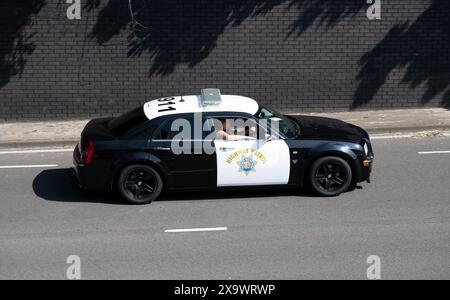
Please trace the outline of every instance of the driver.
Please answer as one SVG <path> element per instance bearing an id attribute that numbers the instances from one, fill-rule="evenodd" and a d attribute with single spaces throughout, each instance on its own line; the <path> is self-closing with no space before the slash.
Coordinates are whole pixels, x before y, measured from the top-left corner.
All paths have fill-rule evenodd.
<path id="1" fill-rule="evenodd" d="M 227 129 L 227 123 L 226 119 L 220 119 L 221 124 L 223 129 L 222 130 L 218 130 L 216 134 L 216 138 L 222 140 L 231 141 L 252 140 L 256 139 L 250 136 L 250 131 L 253 130 L 255 131 L 257 129 L 253 128 L 249 129 L 250 128 L 246 128 L 246 132 L 245 135 L 237 135 L 229 133 Z"/>

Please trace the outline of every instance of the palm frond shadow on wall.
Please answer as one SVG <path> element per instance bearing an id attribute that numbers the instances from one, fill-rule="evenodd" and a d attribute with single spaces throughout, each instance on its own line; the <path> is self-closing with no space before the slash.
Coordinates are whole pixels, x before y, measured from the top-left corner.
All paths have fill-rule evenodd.
<path id="1" fill-rule="evenodd" d="M 11 78 L 16 75 L 21 76 L 26 64 L 28 56 L 32 54 L 36 47 L 32 41 L 33 34 L 26 33 L 24 29 L 30 24 L 33 16 L 37 15 L 45 4 L 45 0 L 1 0 L 0 7 L 0 70 L 0 88 L 8 84 Z"/>
<path id="2" fill-rule="evenodd" d="M 450 108 L 450 20 L 449 16 L 450 8 L 450 0 L 433 0 L 428 8 L 412 23 L 407 22 L 394 26 L 380 42 L 370 51 L 361 58 L 361 70 L 357 78 L 360 82 L 354 97 L 353 107 L 355 108 L 368 103 L 385 83 L 390 73 L 399 68 L 406 68 L 406 73 L 402 81 L 403 84 L 408 84 L 411 90 L 425 84 L 426 90 L 422 98 L 422 104 L 425 104 L 442 93 L 441 105 L 446 108 Z"/>
<path id="3" fill-rule="evenodd" d="M 194 67 L 204 59 L 214 50 L 218 39 L 228 27 L 238 26 L 247 19 L 266 14 L 276 7 L 283 5 L 289 9 L 295 9 L 299 11 L 299 19 L 287 29 L 287 35 L 299 35 L 317 21 L 326 26 L 332 26 L 344 18 L 355 14 L 367 6 L 363 0 L 343 0 L 339 1 L 325 0 L 227 0 L 224 6 L 221 1 L 213 0 L 90 0 L 85 7 L 90 10 L 101 7 L 97 23 L 94 27 L 91 36 L 96 39 L 99 44 L 107 43 L 110 39 L 124 30 L 132 28 L 129 40 L 129 57 L 136 57 L 148 52 L 154 60 L 150 68 L 150 76 L 157 75 L 167 75 L 173 72 L 177 64 L 186 64 L 190 67 Z M 130 2 L 132 7 L 133 14 L 130 14 Z"/>
<path id="4" fill-rule="evenodd" d="M 129 13 L 129 1 L 118 0 L 90 0 L 89 9 L 99 7 L 105 1 L 92 34 L 101 45 L 129 26 L 135 29 L 130 37 L 129 57 L 139 56 L 146 52 L 154 59 L 150 69 L 150 76 L 171 74 L 178 64 L 186 64 L 193 67 L 207 57 L 215 47 L 218 39 L 228 26 L 238 26 L 247 19 L 268 13 L 277 6 L 284 5 L 290 9 L 297 9 L 300 17 L 287 29 L 287 36 L 299 36 L 314 24 L 330 28 L 344 19 L 355 15 L 368 7 L 366 1 L 356 0 L 244 0 L 228 0 L 226 8 L 210 0 L 175 0 L 171 1 L 159 0 L 131 0 L 137 12 L 133 19 Z M 408 68 L 402 82 L 413 89 L 425 83 L 426 91 L 422 98 L 423 105 L 442 93 L 442 106 L 449 107 L 450 61 L 448 54 L 450 50 L 450 19 L 447 14 L 450 9 L 450 0 L 431 0 L 430 6 L 412 24 L 404 23 L 395 25 L 378 44 L 361 58 L 361 70 L 357 77 L 359 84 L 353 98 L 353 109 L 363 105 L 371 101 L 386 81 L 391 72 L 398 68 Z"/>
<path id="5" fill-rule="evenodd" d="M 148 52 L 153 57 L 152 63 L 149 67 L 151 76 L 164 76 L 172 73 L 180 63 L 193 67 L 209 56 L 216 46 L 217 40 L 228 27 L 238 26 L 247 19 L 266 14 L 277 7 L 283 5 L 289 9 L 298 11 L 299 17 L 286 31 L 286 36 L 299 36 L 314 24 L 329 28 L 367 8 L 366 1 L 354 0 L 227 0 L 227 6 L 217 5 L 216 0 L 131 0 L 134 12 L 133 18 L 130 13 L 129 0 L 86 0 L 85 10 L 99 9 L 99 14 L 90 36 L 100 44 L 106 43 L 123 30 L 130 31 L 128 57 L 136 57 Z M 415 20 L 409 23 L 405 22 L 395 25 L 378 44 L 361 58 L 361 69 L 357 77 L 359 84 L 353 98 L 353 107 L 357 108 L 370 102 L 385 83 L 390 73 L 399 68 L 407 68 L 402 83 L 413 89 L 425 84 L 426 90 L 422 98 L 423 105 L 442 94 L 442 106 L 450 108 L 450 19 L 447 15 L 450 10 L 450 0 L 430 0 L 430 6 Z M 0 15 L 0 88 L 6 85 L 13 76 L 21 76 L 28 58 L 36 48 L 33 42 L 33 34 L 26 33 L 26 29 L 45 4 L 45 0 L 2 0 Z"/>

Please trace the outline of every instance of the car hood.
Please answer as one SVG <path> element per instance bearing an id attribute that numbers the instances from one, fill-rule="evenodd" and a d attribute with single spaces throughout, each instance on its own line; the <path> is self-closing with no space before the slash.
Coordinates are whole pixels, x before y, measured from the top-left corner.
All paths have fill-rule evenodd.
<path id="1" fill-rule="evenodd" d="M 368 139 L 369 137 L 366 131 L 359 127 L 340 120 L 322 117 L 304 116 L 290 116 L 299 123 L 302 129 L 301 132 L 301 138 L 314 139 L 319 139 L 361 143 L 364 139 Z"/>

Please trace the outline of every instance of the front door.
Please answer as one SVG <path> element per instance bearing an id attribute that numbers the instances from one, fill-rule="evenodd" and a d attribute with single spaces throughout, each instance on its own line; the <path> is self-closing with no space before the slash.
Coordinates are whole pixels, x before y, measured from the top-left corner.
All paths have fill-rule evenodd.
<path id="1" fill-rule="evenodd" d="M 274 140 L 270 141 L 260 140 L 228 141 L 224 140 L 216 140 L 215 143 L 217 158 L 217 187 L 240 186 L 277 185 L 288 184 L 290 175 L 290 155 L 289 148 L 285 141 L 281 140 Z"/>

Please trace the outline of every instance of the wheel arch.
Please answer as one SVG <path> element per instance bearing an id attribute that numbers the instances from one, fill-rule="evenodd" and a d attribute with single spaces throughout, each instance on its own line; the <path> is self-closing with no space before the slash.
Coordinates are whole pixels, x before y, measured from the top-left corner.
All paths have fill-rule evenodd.
<path id="1" fill-rule="evenodd" d="M 158 173 L 160 175 L 163 182 L 163 188 L 165 191 L 168 187 L 168 184 L 170 184 L 170 178 L 168 178 L 166 169 L 157 158 L 147 154 L 145 155 L 135 155 L 121 160 L 114 163 L 112 170 L 112 176 L 110 184 L 111 191 L 112 189 L 113 191 L 116 186 L 117 181 L 120 175 L 121 171 L 130 166 L 135 165 L 145 165 L 154 168 Z"/>
<path id="2" fill-rule="evenodd" d="M 353 174 L 352 179 L 352 185 L 356 184 L 361 175 L 361 170 L 358 164 L 358 157 L 349 147 L 344 145 L 339 145 L 327 144 L 323 146 L 313 150 L 308 160 L 306 161 L 303 174 L 302 183 L 305 186 L 309 173 L 314 162 L 321 158 L 330 156 L 337 157 L 342 159 L 348 163 L 351 169 Z"/>

